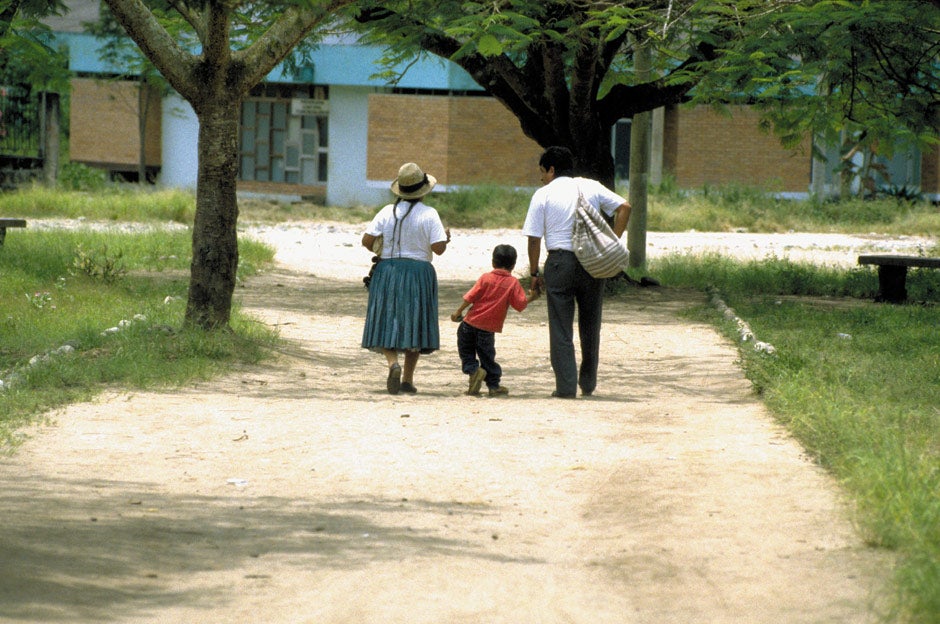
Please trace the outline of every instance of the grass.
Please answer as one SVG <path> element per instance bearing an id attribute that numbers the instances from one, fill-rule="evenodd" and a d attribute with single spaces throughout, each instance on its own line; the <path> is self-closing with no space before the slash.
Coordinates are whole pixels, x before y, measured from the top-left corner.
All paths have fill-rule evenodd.
<path id="1" fill-rule="evenodd" d="M 652 261 L 650 270 L 667 285 L 716 289 L 739 318 L 745 319 L 758 340 L 773 344 L 776 355 L 771 358 L 751 348 L 751 342 L 739 343 L 745 373 L 766 405 L 816 459 L 836 476 L 856 502 L 856 521 L 870 545 L 892 549 L 898 556 L 895 599 L 888 620 L 936 624 L 940 603 L 940 399 L 940 271 L 911 271 L 907 290 L 916 304 L 898 306 L 872 303 L 871 299 L 877 288 L 877 276 L 869 269 L 842 270 L 778 260 L 739 262 L 719 257 L 674 256 Z M 738 327 L 710 308 L 693 313 L 721 327 L 732 340 L 739 341 Z"/>
<path id="2" fill-rule="evenodd" d="M 650 260 L 649 272 L 667 287 L 716 288 L 760 339 L 775 345 L 776 356 L 767 358 L 742 343 L 741 360 L 746 375 L 776 417 L 841 481 L 856 503 L 858 525 L 871 545 L 897 551 L 895 621 L 936 624 L 940 610 L 940 360 L 940 270 L 910 270 L 907 286 L 913 305 L 895 306 L 871 303 L 878 285 L 874 268 L 825 268 L 781 259 L 739 262 L 717 255 L 675 256 Z M 235 310 L 232 334 L 180 330 L 188 275 L 189 231 L 124 234 L 14 231 L 16 254 L 0 249 L 0 378 L 22 377 L 1 394 L 0 444 L 14 442 L 16 428 L 45 410 L 93 395 L 105 384 L 127 387 L 174 385 L 209 377 L 240 363 L 257 361 L 277 337 Z M 831 203 L 776 200 L 759 190 L 742 187 L 704 188 L 689 194 L 664 185 L 651 192 L 648 223 L 652 231 L 802 231 L 923 235 L 940 233 L 940 212 L 935 205 L 887 200 Z M 191 223 L 195 203 L 191 193 L 106 187 L 93 191 L 51 191 L 38 188 L 0 195 L 0 216 L 66 218 Z M 523 220 L 531 191 L 485 187 L 433 196 L 430 200 L 450 228 L 519 228 Z M 241 221 L 331 220 L 360 223 L 372 217 L 379 206 L 324 207 L 311 204 L 246 200 L 240 203 Z M 271 260 L 271 249 L 243 241 L 240 271 L 249 271 Z M 736 340 L 736 329 L 712 309 L 694 311 Z M 77 346 L 73 354 L 50 356 L 48 361 L 31 367 L 28 361 L 68 343 Z M 116 326 L 122 320 L 130 321 L 121 331 L 102 335 L 103 326 Z"/>
<path id="3" fill-rule="evenodd" d="M 162 231 L 128 234 L 81 231 L 32 231 L 27 228 L 9 239 L 0 252 L 0 378 L 5 382 L 0 397 L 0 448 L 14 443 L 16 428 L 41 413 L 70 402 L 91 397 L 106 385 L 141 387 L 176 385 L 195 379 L 206 379 L 234 363 L 257 361 L 276 336 L 235 310 L 231 332 L 208 333 L 183 328 L 191 239 L 188 230 Z M 273 250 L 249 241 L 241 243 L 241 275 L 271 260 Z"/>
<path id="4" fill-rule="evenodd" d="M 678 191 L 668 182 L 650 190 L 647 225 L 651 231 L 720 231 L 743 230 L 766 232 L 802 231 L 809 232 L 879 233 L 897 235 L 940 232 L 940 208 L 927 202 L 911 202 L 888 198 L 870 201 L 852 200 L 841 202 L 796 201 L 774 198 L 762 190 L 736 185 L 704 188 L 694 192 Z M 62 191 L 38 186 L 0 195 L 0 216 L 80 218 L 103 221 L 126 221 L 192 223 L 196 201 L 192 192 L 184 190 L 162 190 L 136 186 L 99 186 L 94 190 Z M 426 201 L 436 208 L 447 226 L 457 228 L 519 228 L 524 220 L 532 189 L 514 189 L 492 185 L 430 194 Z M 368 221 L 381 206 L 322 206 L 310 202 L 244 198 L 239 201 L 240 221 L 278 222 L 296 220 L 335 221 L 357 223 Z"/>

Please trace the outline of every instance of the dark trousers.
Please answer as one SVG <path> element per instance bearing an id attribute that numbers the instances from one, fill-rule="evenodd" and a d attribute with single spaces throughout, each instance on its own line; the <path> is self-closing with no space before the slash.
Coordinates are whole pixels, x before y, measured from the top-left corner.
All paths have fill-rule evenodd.
<path id="1" fill-rule="evenodd" d="M 561 395 L 574 396 L 579 385 L 583 393 L 591 393 L 596 389 L 602 315 L 603 292 L 605 280 L 592 278 L 582 267 L 572 251 L 551 251 L 546 261 L 544 272 L 550 335 L 550 357 L 556 380 L 556 392 Z M 581 364 L 578 370 L 573 340 L 573 327 L 576 307 L 581 351 Z"/>
<path id="2" fill-rule="evenodd" d="M 469 375 L 475 372 L 481 366 L 486 372 L 485 383 L 488 388 L 497 388 L 500 384 L 502 372 L 500 365 L 495 361 L 495 333 L 473 327 L 465 322 L 461 322 L 457 330 L 457 346 L 463 372 Z"/>

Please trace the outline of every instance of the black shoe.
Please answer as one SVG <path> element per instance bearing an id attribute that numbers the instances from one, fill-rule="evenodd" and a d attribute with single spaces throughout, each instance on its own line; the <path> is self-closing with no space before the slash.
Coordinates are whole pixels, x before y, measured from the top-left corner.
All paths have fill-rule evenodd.
<path id="1" fill-rule="evenodd" d="M 402 382 L 400 385 L 400 392 L 404 393 L 413 394 L 417 393 L 416 387 L 410 383 L 406 382 Z"/>
<path id="2" fill-rule="evenodd" d="M 576 398 L 576 394 L 563 394 L 557 391 L 553 391 L 551 395 L 551 397 L 556 398 L 571 399 Z"/>
<path id="3" fill-rule="evenodd" d="M 387 390 L 389 394 L 396 395 L 399 393 L 401 386 L 401 377 L 402 373 L 401 366 L 397 363 L 390 365 L 387 380 Z"/>

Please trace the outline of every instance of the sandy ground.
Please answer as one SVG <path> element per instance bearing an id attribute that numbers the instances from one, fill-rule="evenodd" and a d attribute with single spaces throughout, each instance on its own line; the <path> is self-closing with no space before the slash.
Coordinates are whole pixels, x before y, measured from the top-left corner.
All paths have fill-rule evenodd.
<path id="1" fill-rule="evenodd" d="M 580 623 L 874 623 L 893 561 L 885 553 L 865 547 L 838 486 L 764 410 L 736 364 L 737 349 L 708 326 L 680 318 L 679 311 L 703 302 L 703 295 L 663 287 L 638 289 L 606 302 L 599 389 L 591 399 L 552 400 L 544 300 L 510 317 L 497 345 L 509 398 L 466 397 L 449 312 L 489 260 L 489 250 L 499 241 L 525 248 L 517 232 L 456 232 L 449 252 L 435 261 L 441 282 L 442 351 L 420 360 L 416 396 L 386 394 L 384 359 L 358 348 L 366 296 L 360 280 L 370 264 L 354 226 L 327 225 L 260 227 L 245 233 L 278 245 L 278 269 L 249 280 L 235 294 L 245 309 L 280 330 L 285 342 L 275 359 L 207 383 L 170 391 L 105 393 L 98 400 L 57 411 L 11 456 L 0 458 L 0 622 Z M 916 245 L 922 242 L 865 239 L 799 246 L 791 240 L 762 253 L 841 254 L 841 262 L 872 245 Z M 748 247 L 720 236 L 712 244 L 699 236 L 695 249 L 724 244 Z M 651 253 L 682 243 L 651 239 Z"/>

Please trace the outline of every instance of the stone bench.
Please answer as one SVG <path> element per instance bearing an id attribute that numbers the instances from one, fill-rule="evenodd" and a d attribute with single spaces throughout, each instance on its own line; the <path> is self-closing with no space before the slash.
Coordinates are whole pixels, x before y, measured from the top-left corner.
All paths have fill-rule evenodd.
<path id="1" fill-rule="evenodd" d="M 904 255 L 859 255 L 858 264 L 863 265 L 878 265 L 879 291 L 876 301 L 880 301 L 892 303 L 901 303 L 907 300 L 906 281 L 907 269 L 911 267 L 928 268 L 940 268 L 940 258 L 936 257 L 908 256 Z"/>
<path id="2" fill-rule="evenodd" d="M 0 218 L 0 247 L 4 244 L 7 228 L 18 227 L 26 227 L 26 220 L 13 218 Z"/>

